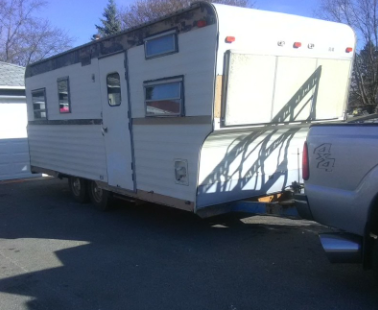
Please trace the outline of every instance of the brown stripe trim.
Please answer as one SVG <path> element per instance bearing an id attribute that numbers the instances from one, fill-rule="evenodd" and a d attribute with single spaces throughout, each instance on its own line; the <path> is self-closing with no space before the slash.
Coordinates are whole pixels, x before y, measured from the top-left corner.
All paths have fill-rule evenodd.
<path id="1" fill-rule="evenodd" d="M 40 120 L 30 121 L 29 120 L 28 125 L 101 125 L 102 123 L 102 119 L 74 119 L 72 120 Z"/>
<path id="2" fill-rule="evenodd" d="M 206 124 L 211 125 L 212 121 L 212 117 L 210 116 L 195 116 L 191 117 L 153 117 L 139 118 L 135 118 L 132 120 L 132 124 L 137 126 L 142 125 L 204 125 Z"/>

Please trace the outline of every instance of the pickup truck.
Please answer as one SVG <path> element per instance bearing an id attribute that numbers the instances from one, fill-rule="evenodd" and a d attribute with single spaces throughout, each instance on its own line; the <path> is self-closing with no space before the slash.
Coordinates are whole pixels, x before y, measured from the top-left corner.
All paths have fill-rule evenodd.
<path id="1" fill-rule="evenodd" d="M 362 263 L 365 269 L 373 269 L 378 280 L 378 129 L 378 114 L 354 120 L 350 122 L 321 124 L 311 125 L 303 150 L 302 176 L 304 180 L 304 191 L 294 196 L 298 212 L 304 218 L 316 221 L 332 228 L 332 232 L 320 235 L 321 244 L 331 262 L 342 263 L 350 263 L 355 262 Z"/>

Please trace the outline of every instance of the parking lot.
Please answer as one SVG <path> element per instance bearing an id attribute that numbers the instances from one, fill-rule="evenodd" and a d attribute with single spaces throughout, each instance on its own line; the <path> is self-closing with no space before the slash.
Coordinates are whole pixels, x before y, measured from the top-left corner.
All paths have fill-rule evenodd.
<path id="1" fill-rule="evenodd" d="M 371 272 L 365 271 L 358 265 L 331 265 L 327 260 L 318 241 L 317 234 L 328 229 L 312 222 L 261 216 L 244 216 L 233 214 L 203 220 L 192 214 L 149 204 L 138 206 L 119 201 L 114 212 L 102 213 L 93 209 L 90 204 L 78 204 L 72 200 L 65 180 L 45 178 L 26 181 L 0 183 L 0 310 L 27 309 L 89 309 L 94 310 L 131 309 L 215 309 L 219 310 L 268 309 L 378 309 L 377 287 Z"/>

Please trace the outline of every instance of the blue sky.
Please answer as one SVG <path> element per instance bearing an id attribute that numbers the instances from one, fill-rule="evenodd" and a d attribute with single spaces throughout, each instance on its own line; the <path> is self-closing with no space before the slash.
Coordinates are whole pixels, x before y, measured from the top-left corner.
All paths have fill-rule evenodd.
<path id="1" fill-rule="evenodd" d="M 39 16 L 50 20 L 53 25 L 65 30 L 68 34 L 74 38 L 73 46 L 78 46 L 89 42 L 92 35 L 96 32 L 94 24 L 100 24 L 99 20 L 102 16 L 103 11 L 109 0 L 50 0 L 49 5 L 38 13 Z M 256 8 L 266 10 L 275 11 L 312 17 L 314 11 L 318 6 L 321 0 L 255 0 Z M 116 0 L 117 6 L 126 6 L 135 0 Z"/>

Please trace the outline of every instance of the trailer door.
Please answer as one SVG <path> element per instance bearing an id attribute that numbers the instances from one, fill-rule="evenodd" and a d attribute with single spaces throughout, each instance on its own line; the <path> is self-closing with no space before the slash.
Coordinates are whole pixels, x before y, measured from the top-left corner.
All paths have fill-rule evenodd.
<path id="1" fill-rule="evenodd" d="M 99 60 L 99 67 L 101 86 L 103 126 L 103 133 L 105 141 L 107 156 L 108 184 L 114 186 L 130 190 L 135 190 L 135 185 L 133 180 L 132 159 L 132 153 L 131 134 L 129 128 L 129 107 L 127 97 L 127 87 L 125 77 L 125 70 L 124 66 L 125 56 L 123 52 L 119 54 L 110 56 Z"/>

